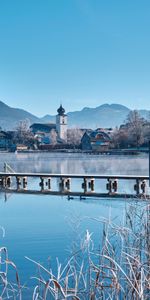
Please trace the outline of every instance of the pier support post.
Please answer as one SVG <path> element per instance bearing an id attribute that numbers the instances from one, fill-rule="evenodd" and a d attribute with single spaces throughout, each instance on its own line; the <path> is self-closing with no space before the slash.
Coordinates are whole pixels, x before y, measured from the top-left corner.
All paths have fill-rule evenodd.
<path id="1" fill-rule="evenodd" d="M 113 191 L 116 193 L 118 189 L 118 181 L 119 180 L 115 179 L 112 184 Z"/>
<path id="2" fill-rule="evenodd" d="M 20 189 L 21 183 L 21 178 L 17 176 L 16 179 L 17 189 Z"/>
<path id="3" fill-rule="evenodd" d="M 106 189 L 107 189 L 109 194 L 113 193 L 112 192 L 112 187 L 113 189 L 112 185 L 112 181 L 109 177 L 108 180 L 108 181 L 106 185 Z"/>
<path id="4" fill-rule="evenodd" d="M 5 187 L 8 187 L 9 188 L 11 184 L 11 177 L 9 176 L 5 178 Z"/>
<path id="5" fill-rule="evenodd" d="M 136 195 L 139 195 L 140 193 L 140 180 L 138 179 L 136 179 L 136 184 L 134 186 L 134 190 L 136 191 Z"/>
<path id="6" fill-rule="evenodd" d="M 118 187 L 118 180 L 117 179 L 111 180 L 113 179 L 108 178 L 108 181 L 106 185 L 106 189 L 107 189 L 109 194 L 116 193 L 117 193 Z"/>
<path id="7" fill-rule="evenodd" d="M 71 178 L 67 178 L 66 181 L 66 187 L 68 191 L 70 191 L 71 185 Z"/>
<path id="8" fill-rule="evenodd" d="M 59 182 L 60 189 L 62 192 L 66 191 L 70 191 L 71 182 L 71 178 L 65 178 L 61 177 L 60 180 L 60 184 Z"/>
<path id="9" fill-rule="evenodd" d="M 94 192 L 95 183 L 95 179 L 93 178 L 91 178 L 89 184 L 88 185 L 91 190 L 91 192 Z"/>
<path id="10" fill-rule="evenodd" d="M 4 186 L 5 188 L 5 177 L 3 177 L 1 183 L 3 188 Z"/>
<path id="11" fill-rule="evenodd" d="M 40 177 L 40 181 L 41 180 L 39 184 L 41 188 L 41 190 L 44 190 L 44 178 L 42 177 Z"/>
<path id="12" fill-rule="evenodd" d="M 47 180 L 46 185 L 49 191 L 51 188 L 51 177 L 48 177 Z"/>
<path id="13" fill-rule="evenodd" d="M 142 194 L 145 195 L 146 191 L 146 180 L 144 180 L 141 182 L 141 186 Z"/>
<path id="14" fill-rule="evenodd" d="M 84 189 L 84 193 L 86 193 L 88 188 L 88 183 L 87 178 L 84 177 L 83 179 L 82 188 Z"/>
<path id="15" fill-rule="evenodd" d="M 1 177 L 0 180 L 0 186 L 4 188 L 7 188 L 5 187 L 9 188 L 11 184 L 11 176 L 6 176 L 8 177 Z"/>
<path id="16" fill-rule="evenodd" d="M 59 188 L 61 192 L 64 192 L 65 188 L 65 178 L 60 177 Z"/>
<path id="17" fill-rule="evenodd" d="M 23 177 L 22 181 L 23 185 L 23 188 L 26 189 L 27 187 L 27 177 Z"/>

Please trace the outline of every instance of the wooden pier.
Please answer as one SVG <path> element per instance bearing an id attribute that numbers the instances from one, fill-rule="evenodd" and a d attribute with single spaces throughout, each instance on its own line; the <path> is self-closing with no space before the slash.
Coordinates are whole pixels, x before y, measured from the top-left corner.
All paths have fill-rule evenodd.
<path id="1" fill-rule="evenodd" d="M 68 200 L 69 199 L 74 196 L 83 197 L 102 197 L 125 198 L 133 198 L 150 199 L 149 182 L 149 176 L 122 175 L 108 175 L 74 174 L 58 174 L 38 173 L 0 172 L 0 191 L 3 192 L 14 193 L 12 192 L 31 194 L 40 194 L 63 195 L 68 196 Z"/>

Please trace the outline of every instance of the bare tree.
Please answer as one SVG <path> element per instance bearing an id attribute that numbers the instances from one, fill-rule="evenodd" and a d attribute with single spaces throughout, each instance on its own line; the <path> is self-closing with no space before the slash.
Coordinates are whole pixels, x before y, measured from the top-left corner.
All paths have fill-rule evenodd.
<path id="1" fill-rule="evenodd" d="M 35 141 L 35 140 L 34 136 L 29 127 L 30 125 L 29 121 L 27 120 L 21 120 L 18 124 L 16 128 L 15 135 L 14 134 L 14 139 L 15 143 L 22 144 L 24 144 L 28 146 L 33 146 L 33 145 Z"/>
<path id="2" fill-rule="evenodd" d="M 70 128 L 72 129 L 68 129 L 67 132 L 67 143 L 72 145 L 75 146 L 79 146 L 81 142 L 81 139 L 83 135 L 83 131 L 79 130 L 81 129 L 75 128 Z"/>
<path id="3" fill-rule="evenodd" d="M 56 145 L 57 143 L 57 134 L 55 130 L 56 129 L 52 129 L 50 133 L 50 141 L 52 145 Z"/>
<path id="4" fill-rule="evenodd" d="M 121 128 L 120 129 L 116 128 L 113 132 L 111 136 L 111 140 L 112 142 L 111 144 L 113 148 L 124 148 L 128 146 L 128 133 L 125 129 Z"/>
<path id="5" fill-rule="evenodd" d="M 145 123 L 144 126 L 143 130 L 144 134 L 144 144 L 148 144 L 150 140 L 150 121 L 149 121 Z"/>
<path id="6" fill-rule="evenodd" d="M 119 129 L 117 128 L 113 131 L 112 138 L 112 146 L 116 148 L 122 148 L 132 146 L 138 147 L 145 143 L 145 145 L 148 141 L 150 137 L 150 123 L 143 118 L 139 115 L 138 111 L 134 110 L 130 111 L 127 117 L 124 125 L 121 125 Z"/>
<path id="7" fill-rule="evenodd" d="M 146 121 L 144 118 L 140 117 L 140 116 L 137 110 L 132 110 L 134 111 L 130 111 L 127 117 L 126 122 L 126 128 L 127 130 L 130 143 L 135 146 L 138 147 L 143 144 L 144 140 L 144 125 Z"/>

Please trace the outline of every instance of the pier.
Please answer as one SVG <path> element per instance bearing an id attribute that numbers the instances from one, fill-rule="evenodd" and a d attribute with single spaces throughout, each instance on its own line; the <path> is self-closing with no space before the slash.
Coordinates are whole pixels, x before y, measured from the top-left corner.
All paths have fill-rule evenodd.
<path id="1" fill-rule="evenodd" d="M 82 174 L 66 174 L 32 173 L 9 172 L 0 172 L 0 191 L 10 193 L 42 194 L 61 195 L 68 196 L 68 199 L 70 199 L 74 196 L 83 197 L 96 197 L 127 198 L 131 198 L 150 199 L 149 184 L 149 176 L 122 175 L 104 175 Z"/>

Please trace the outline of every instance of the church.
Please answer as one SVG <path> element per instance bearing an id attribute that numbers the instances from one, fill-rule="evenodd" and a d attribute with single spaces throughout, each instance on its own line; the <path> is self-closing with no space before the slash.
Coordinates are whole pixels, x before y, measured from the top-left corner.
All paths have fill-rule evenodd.
<path id="1" fill-rule="evenodd" d="M 35 123 L 30 126 L 30 128 L 34 135 L 41 137 L 43 136 L 43 141 L 45 140 L 46 144 L 51 143 L 50 138 L 51 132 L 56 133 L 57 137 L 57 141 L 63 143 L 67 142 L 67 114 L 65 113 L 65 109 L 64 109 L 61 104 L 60 106 L 57 110 L 56 121 L 56 123 Z M 47 139 L 47 143 L 46 141 Z"/>
<path id="2" fill-rule="evenodd" d="M 63 140 L 66 141 L 67 139 L 67 114 L 65 114 L 65 110 L 62 106 L 61 104 L 57 111 L 58 114 L 56 116 L 56 132 L 58 133 L 58 137 Z"/>

